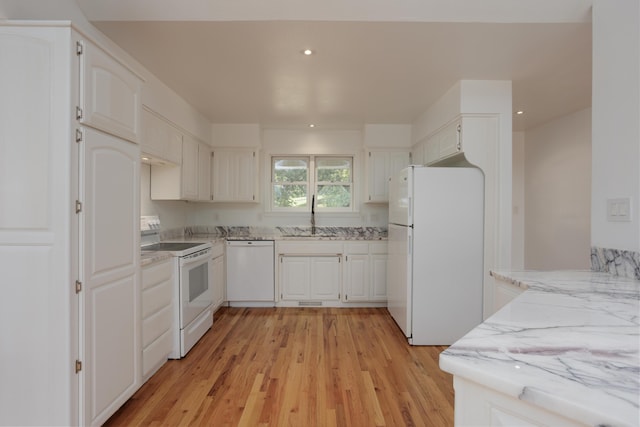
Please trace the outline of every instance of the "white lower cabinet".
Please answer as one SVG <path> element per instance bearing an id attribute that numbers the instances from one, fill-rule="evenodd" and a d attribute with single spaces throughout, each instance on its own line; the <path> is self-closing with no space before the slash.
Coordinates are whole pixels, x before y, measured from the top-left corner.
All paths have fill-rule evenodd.
<path id="1" fill-rule="evenodd" d="M 584 425 L 561 415 L 550 412 L 539 407 L 460 377 L 454 375 L 455 403 L 455 427 L 485 426 L 490 427 L 509 427 L 513 426 L 530 427 L 557 426 L 570 427 L 584 426 Z"/>
<path id="2" fill-rule="evenodd" d="M 290 255 L 280 255 L 280 279 L 281 299 L 285 300 L 314 301 L 320 301 L 339 300 L 341 283 L 341 255 L 302 256 Z"/>
<path id="3" fill-rule="evenodd" d="M 226 285 L 225 280 L 225 269 L 224 245 L 221 241 L 217 243 L 214 243 L 212 250 L 213 254 L 213 260 L 210 264 L 210 276 L 212 281 L 213 297 L 213 304 L 212 308 L 214 311 L 224 303 L 226 297 L 225 294 Z"/>
<path id="4" fill-rule="evenodd" d="M 371 301 L 386 301 L 386 269 L 387 255 L 386 242 L 358 242 L 356 243 L 345 243 L 345 250 L 344 287 L 344 302 Z"/>
<path id="5" fill-rule="evenodd" d="M 172 300 L 176 268 L 176 258 L 172 258 L 146 266 L 142 268 L 142 370 L 143 380 L 147 380 L 152 375 L 166 362 L 172 350 L 173 305 Z"/>

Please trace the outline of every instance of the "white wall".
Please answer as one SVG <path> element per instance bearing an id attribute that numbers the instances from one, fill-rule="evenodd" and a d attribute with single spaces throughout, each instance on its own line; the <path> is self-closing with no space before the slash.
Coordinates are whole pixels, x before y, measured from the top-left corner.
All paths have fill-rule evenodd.
<path id="1" fill-rule="evenodd" d="M 512 140 L 512 203 L 513 207 L 512 216 L 512 267 L 515 269 L 524 269 L 525 264 L 524 259 L 525 206 L 525 132 L 514 132 Z"/>
<path id="2" fill-rule="evenodd" d="M 412 144 L 411 136 L 412 136 L 412 125 L 396 124 L 365 124 L 364 128 L 363 141 L 364 146 L 368 148 L 403 148 L 410 149 Z"/>
<path id="3" fill-rule="evenodd" d="M 590 269 L 590 218 L 591 196 L 591 109 L 585 109 L 549 122 L 526 132 L 525 137 L 525 201 L 526 205 L 525 228 L 525 268 L 539 270 L 570 269 Z"/>
<path id="4" fill-rule="evenodd" d="M 623 250 L 640 251 L 640 59 L 640 2 L 636 0 L 593 0 L 593 80 L 592 103 L 592 188 L 591 211 L 591 246 Z M 632 222 L 608 222 L 606 218 L 606 202 L 608 198 L 631 197 Z"/>

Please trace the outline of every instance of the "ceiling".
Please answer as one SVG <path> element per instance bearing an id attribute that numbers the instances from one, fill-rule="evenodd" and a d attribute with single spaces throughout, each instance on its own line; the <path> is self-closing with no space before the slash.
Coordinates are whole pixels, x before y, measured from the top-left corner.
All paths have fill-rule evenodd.
<path id="1" fill-rule="evenodd" d="M 313 123 L 322 128 L 355 128 L 367 123 L 411 123 L 459 79 L 513 80 L 513 109 L 526 111 L 522 116 L 514 116 L 514 130 L 524 130 L 565 114 L 589 107 L 591 103 L 591 21 L 585 14 L 583 0 L 546 2 L 548 20 L 536 16 L 537 22 L 529 22 L 521 16 L 511 19 L 496 12 L 474 22 L 445 22 L 433 15 L 427 23 L 401 19 L 390 14 L 389 21 L 341 20 L 335 11 L 323 20 L 311 19 L 304 13 L 284 14 L 288 20 L 277 20 L 277 12 L 256 9 L 256 16 L 244 16 L 240 7 L 228 13 L 229 20 L 213 19 L 217 11 L 199 10 L 206 0 L 180 2 L 181 11 L 161 9 L 164 0 L 156 0 L 157 9 L 147 0 L 128 0 L 126 9 L 120 1 L 77 0 L 92 23 L 198 110 L 213 123 L 259 123 L 265 127 L 300 126 Z M 554 21 L 553 5 L 579 3 L 583 8 L 574 7 L 575 19 L 565 11 L 561 22 Z M 476 4 L 481 1 L 504 9 L 504 0 L 474 0 Z M 308 48 L 315 52 L 306 57 L 300 52 Z M 443 0 L 423 0 L 432 3 Z"/>

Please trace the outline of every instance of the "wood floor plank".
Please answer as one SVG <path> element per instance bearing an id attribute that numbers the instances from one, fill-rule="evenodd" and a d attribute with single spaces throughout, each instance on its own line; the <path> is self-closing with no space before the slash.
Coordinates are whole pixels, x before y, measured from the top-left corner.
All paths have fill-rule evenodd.
<path id="1" fill-rule="evenodd" d="M 437 346 L 411 347 L 386 310 L 382 308 L 222 308 L 215 314 L 213 327 L 184 359 L 168 362 L 107 422 L 107 426 L 315 426 L 453 426 L 453 395 L 452 377 L 438 368 L 438 356 L 447 347 Z"/>

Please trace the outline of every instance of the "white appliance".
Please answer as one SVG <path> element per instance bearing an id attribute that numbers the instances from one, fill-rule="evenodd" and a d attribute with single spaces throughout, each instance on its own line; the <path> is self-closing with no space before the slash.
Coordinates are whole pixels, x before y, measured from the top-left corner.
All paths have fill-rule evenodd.
<path id="1" fill-rule="evenodd" d="M 267 240 L 239 241 L 227 241 L 226 261 L 227 287 L 227 299 L 231 306 L 273 306 L 275 302 L 274 257 L 274 242 Z"/>
<path id="2" fill-rule="evenodd" d="M 482 321 L 483 280 L 484 177 L 480 169 L 461 167 L 428 167 L 410 166 L 392 177 L 390 181 L 389 194 L 388 263 L 387 287 L 388 310 L 412 345 L 450 345 Z"/>
<path id="3" fill-rule="evenodd" d="M 169 251 L 176 261 L 174 296 L 174 340 L 173 351 L 169 357 L 173 359 L 179 359 L 185 356 L 188 352 L 213 325 L 213 300 L 212 279 L 209 274 L 213 258 L 211 242 L 179 241 L 159 241 L 160 222 L 157 216 L 147 216 L 141 218 L 141 251 Z"/>

